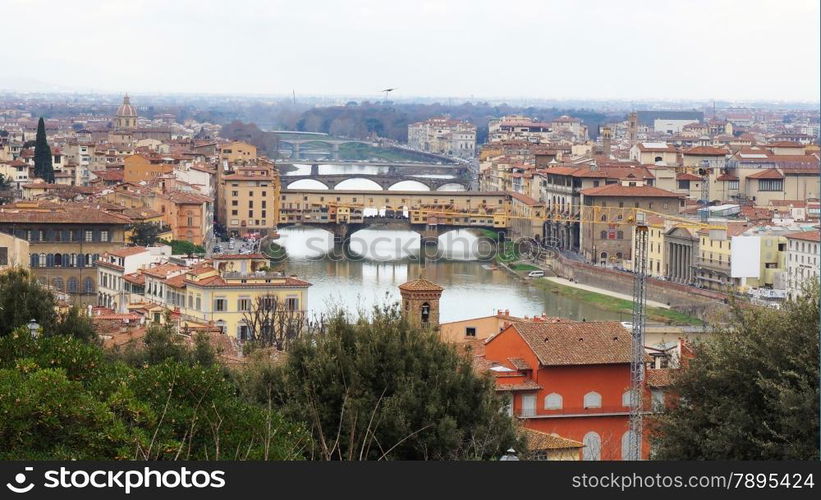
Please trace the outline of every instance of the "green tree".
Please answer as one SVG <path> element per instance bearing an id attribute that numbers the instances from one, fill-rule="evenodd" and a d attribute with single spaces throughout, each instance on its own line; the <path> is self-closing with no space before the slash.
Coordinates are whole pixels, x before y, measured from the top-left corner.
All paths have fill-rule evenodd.
<path id="1" fill-rule="evenodd" d="M 90 341 L 97 339 L 97 335 L 91 318 L 86 315 L 83 310 L 76 306 L 71 306 L 66 312 L 59 315 L 55 326 L 53 330 L 53 335 L 72 336 L 81 340 Z"/>
<path id="2" fill-rule="evenodd" d="M 781 310 L 736 305 L 729 326 L 719 328 L 710 340 L 694 345 L 695 357 L 684 364 L 670 391 L 678 396 L 677 402 L 656 420 L 651 427 L 655 458 L 685 460 L 814 460 L 818 458 L 819 427 L 819 292 L 817 284 L 812 284 L 801 298 L 787 302 Z"/>
<path id="3" fill-rule="evenodd" d="M 34 279 L 33 275 L 28 271 L 22 268 L 12 268 L 0 274 L 0 337 L 7 335 L 16 328 L 27 323 L 33 319 L 40 324 L 44 332 L 52 332 L 58 319 L 55 311 L 56 301 L 54 295 Z"/>
<path id="4" fill-rule="evenodd" d="M 168 358 L 157 364 L 131 367 L 112 356 L 104 356 L 100 346 L 65 336 L 32 338 L 26 328 L 22 326 L 0 340 L 0 459 L 172 460 L 176 459 L 197 460 L 273 460 L 298 459 L 308 435 L 300 426 L 288 422 L 272 407 L 254 404 L 241 397 L 222 368 Z"/>
<path id="5" fill-rule="evenodd" d="M 173 240 L 169 241 L 159 240 L 163 243 L 172 246 L 172 255 L 183 255 L 200 254 L 205 253 L 204 247 L 197 245 L 185 240 Z"/>
<path id="6" fill-rule="evenodd" d="M 140 246 L 150 246 L 156 243 L 159 239 L 159 235 L 162 231 L 162 227 L 159 224 L 151 222 L 141 222 L 130 225 L 130 229 L 132 233 L 130 236 L 130 241 L 134 244 Z"/>
<path id="7" fill-rule="evenodd" d="M 34 161 L 35 165 L 34 170 L 35 175 L 48 183 L 54 183 L 54 171 L 52 161 L 52 154 L 51 149 L 48 143 L 45 130 L 44 119 L 40 117 L 38 124 L 35 141 L 35 148 Z"/>
<path id="8" fill-rule="evenodd" d="M 336 460 L 387 459 L 486 459 L 500 455 L 511 446 L 521 447 L 512 419 L 503 413 L 504 400 L 494 392 L 494 384 L 489 376 L 477 376 L 468 357 L 458 354 L 454 347 L 443 343 L 434 332 L 416 330 L 402 319 L 397 306 L 375 310 L 371 319 L 350 320 L 341 314 L 329 321 L 323 334 L 300 338 L 293 342 L 284 365 L 258 377 L 254 388 L 258 400 L 263 403 L 272 392 L 287 417 L 302 421 L 311 431 L 314 441 L 309 455 L 316 459 Z"/>

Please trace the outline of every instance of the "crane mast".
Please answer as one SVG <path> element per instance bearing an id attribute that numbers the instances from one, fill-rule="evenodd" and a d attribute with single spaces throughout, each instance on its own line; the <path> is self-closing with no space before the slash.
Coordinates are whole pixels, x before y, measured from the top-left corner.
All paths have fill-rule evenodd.
<path id="1" fill-rule="evenodd" d="M 646 304 L 646 280 L 648 236 L 648 227 L 644 220 L 644 214 L 638 213 L 635 228 L 634 256 L 633 260 L 634 277 L 631 343 L 632 348 L 630 370 L 631 382 L 630 386 L 629 447 L 629 460 L 640 460 L 643 437 L 643 417 L 642 408 L 644 377 L 645 314 Z"/>

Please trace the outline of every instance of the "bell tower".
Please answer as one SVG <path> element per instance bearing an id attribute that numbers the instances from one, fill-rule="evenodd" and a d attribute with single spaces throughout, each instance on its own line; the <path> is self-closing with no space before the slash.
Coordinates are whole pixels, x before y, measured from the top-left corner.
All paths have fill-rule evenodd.
<path id="1" fill-rule="evenodd" d="M 402 302 L 401 306 L 403 315 L 411 325 L 423 328 L 438 329 L 439 325 L 439 303 L 441 295 L 444 289 L 437 284 L 425 279 L 421 278 L 419 279 L 407 282 L 399 286 Z"/>

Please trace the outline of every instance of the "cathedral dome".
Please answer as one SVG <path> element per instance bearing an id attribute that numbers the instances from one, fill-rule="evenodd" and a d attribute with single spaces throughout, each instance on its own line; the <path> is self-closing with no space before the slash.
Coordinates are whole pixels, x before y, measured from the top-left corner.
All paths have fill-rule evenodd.
<path id="1" fill-rule="evenodd" d="M 124 95 L 123 102 L 119 107 L 117 111 L 116 116 L 121 117 L 136 117 L 137 113 L 135 107 L 130 104 L 130 99 L 128 95 Z"/>

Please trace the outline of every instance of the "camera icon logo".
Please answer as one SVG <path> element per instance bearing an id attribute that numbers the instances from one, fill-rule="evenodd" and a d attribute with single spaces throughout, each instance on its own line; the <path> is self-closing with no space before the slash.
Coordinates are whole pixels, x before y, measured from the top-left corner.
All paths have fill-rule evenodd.
<path id="1" fill-rule="evenodd" d="M 34 483 L 30 483 L 26 484 L 27 478 L 25 473 L 16 473 L 15 478 L 16 485 L 11 483 L 7 483 L 6 486 L 9 490 L 15 493 L 26 493 L 30 491 L 35 487 Z M 33 467 L 25 467 L 25 471 L 28 472 L 33 471 Z"/>

